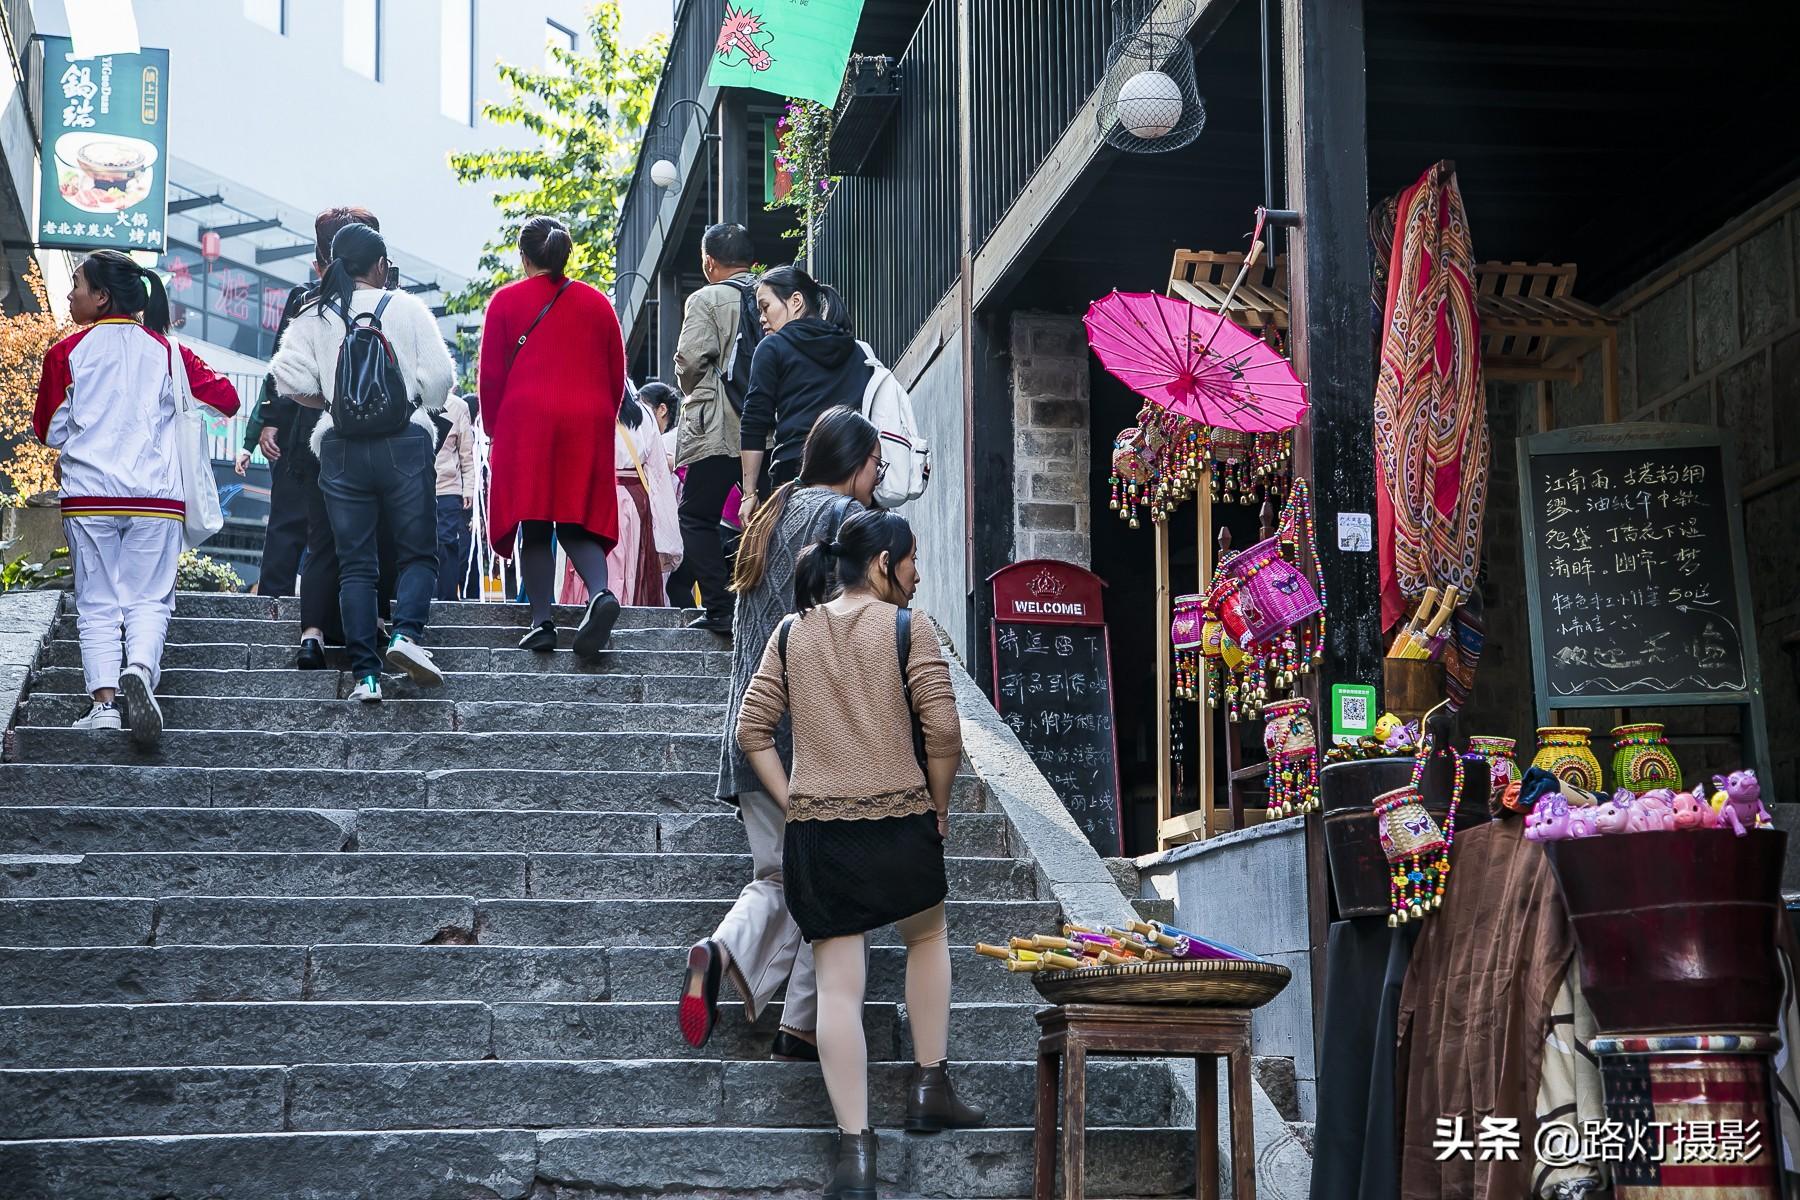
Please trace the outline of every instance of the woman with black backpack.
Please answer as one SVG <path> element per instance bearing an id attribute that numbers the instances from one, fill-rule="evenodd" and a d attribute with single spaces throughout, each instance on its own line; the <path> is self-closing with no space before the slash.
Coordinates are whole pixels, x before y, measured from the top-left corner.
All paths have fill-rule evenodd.
<path id="1" fill-rule="evenodd" d="M 416 296 L 386 287 L 390 266 L 383 236 L 364 224 L 350 224 L 332 238 L 332 259 L 316 295 L 293 321 L 270 367 L 279 392 L 300 404 L 326 410 L 311 437 L 340 566 L 339 599 L 359 702 L 382 700 L 379 672 L 383 662 L 427 687 L 443 683 L 443 674 L 421 644 L 437 576 L 433 426 L 428 415 L 444 407 L 454 378 L 454 364 L 430 310 Z M 391 634 L 384 651 L 378 647 L 378 529 L 392 530 L 397 578 Z"/>

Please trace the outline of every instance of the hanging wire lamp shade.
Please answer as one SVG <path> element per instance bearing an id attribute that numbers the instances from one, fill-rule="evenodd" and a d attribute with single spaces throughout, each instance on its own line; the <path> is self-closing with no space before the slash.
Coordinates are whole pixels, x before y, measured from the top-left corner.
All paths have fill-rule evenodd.
<path id="1" fill-rule="evenodd" d="M 1193 49 L 1186 36 L 1193 19 L 1192 5 L 1164 6 L 1164 20 L 1140 20 L 1137 15 L 1157 9 L 1138 0 L 1114 0 L 1113 17 L 1120 34 L 1109 48 L 1097 119 L 1100 134 L 1111 147 L 1134 153 L 1161 153 L 1192 143 L 1204 129 L 1206 118 L 1205 104 L 1198 91 Z"/>

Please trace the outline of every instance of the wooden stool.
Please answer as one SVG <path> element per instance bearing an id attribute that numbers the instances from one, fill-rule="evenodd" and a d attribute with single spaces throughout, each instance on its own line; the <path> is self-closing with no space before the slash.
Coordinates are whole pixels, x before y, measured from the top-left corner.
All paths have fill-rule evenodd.
<path id="1" fill-rule="evenodd" d="M 1056 1169 L 1058 1089 L 1061 1084 L 1063 1198 L 1073 1200 L 1085 1198 L 1085 1068 L 1088 1055 L 1187 1057 L 1196 1060 L 1197 1197 L 1201 1200 L 1218 1200 L 1217 1087 L 1215 1059 L 1228 1059 L 1228 1096 L 1231 1120 L 1231 1156 L 1236 1200 L 1254 1200 L 1254 1132 L 1250 1069 L 1250 1010 L 1078 1004 L 1050 1008 L 1036 1015 L 1041 1028 L 1038 1056 L 1035 1141 L 1035 1200 L 1053 1200 Z"/>

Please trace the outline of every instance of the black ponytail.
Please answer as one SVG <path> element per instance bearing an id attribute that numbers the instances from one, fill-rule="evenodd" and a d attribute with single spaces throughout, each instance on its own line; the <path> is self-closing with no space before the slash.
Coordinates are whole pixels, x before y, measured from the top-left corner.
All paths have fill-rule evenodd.
<path id="1" fill-rule="evenodd" d="M 335 310 L 341 315 L 350 311 L 357 280 L 368 273 L 387 253 L 386 241 L 379 232 L 366 224 L 352 223 L 344 226 L 332 238 L 330 264 L 322 277 L 316 303 L 320 317 L 324 318 L 328 311 Z"/>
<path id="2" fill-rule="evenodd" d="M 149 329 L 159 334 L 167 334 L 170 322 L 170 311 L 164 284 L 156 272 L 140 265 L 120 250 L 102 249 L 92 253 L 78 268 L 85 276 L 91 289 L 108 297 L 108 314 L 114 316 L 135 316 Z"/>
<path id="3" fill-rule="evenodd" d="M 643 422 L 644 408 L 629 380 L 627 380 L 621 399 L 617 420 L 629 430 L 637 430 Z"/>
<path id="4" fill-rule="evenodd" d="M 797 611 L 803 613 L 849 588 L 861 586 L 871 565 L 885 551 L 890 557 L 885 571 L 890 583 L 899 591 L 896 566 L 913 553 L 916 538 L 908 522 L 896 513 L 878 510 L 864 510 L 843 521 L 835 538 L 823 538 L 802 550 L 796 562 L 795 593 Z"/>
<path id="5" fill-rule="evenodd" d="M 572 249 L 572 239 L 566 227 L 557 218 L 542 215 L 529 218 L 521 228 L 518 245 L 522 258 L 533 266 L 547 271 L 555 278 L 563 278 Z"/>
<path id="6" fill-rule="evenodd" d="M 817 282 L 803 269 L 791 264 L 769 270 L 759 277 L 758 284 L 769 288 L 779 302 L 785 304 L 795 294 L 802 296 L 803 315 L 821 319 L 843 333 L 853 334 L 853 325 L 847 303 L 835 287 Z"/>

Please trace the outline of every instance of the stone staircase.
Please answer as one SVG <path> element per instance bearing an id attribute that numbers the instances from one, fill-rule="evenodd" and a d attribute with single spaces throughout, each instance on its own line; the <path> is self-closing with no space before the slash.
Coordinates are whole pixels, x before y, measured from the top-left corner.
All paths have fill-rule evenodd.
<path id="1" fill-rule="evenodd" d="M 59 616 L 7 739 L 0 791 L 0 1192 L 11 1200 L 579 1200 L 630 1196 L 781 1197 L 816 1195 L 832 1117 L 816 1067 L 767 1060 L 779 1010 L 751 1027 L 732 1003 L 704 1055 L 679 1038 L 673 1012 L 686 945 L 710 932 L 751 872 L 741 824 L 711 797 L 729 660 L 717 638 L 683 629 L 674 610 L 628 610 L 602 663 L 516 651 L 524 614 L 514 606 L 435 605 L 429 640 L 449 683 L 422 695 L 402 680 L 375 709 L 348 703 L 346 673 L 293 671 L 294 601 L 181 595 L 161 682 L 167 733 L 157 754 L 139 753 L 124 736 L 77 734 L 64 727 L 85 708 L 72 615 Z M 949 863 L 955 989 L 951 1049 L 960 1088 L 990 1112 L 990 1128 L 915 1139 L 898 1134 L 909 1042 L 903 1009 L 902 952 L 892 929 L 874 935 L 866 1024 L 886 1195 L 975 1198 L 1029 1195 L 1035 994 L 1027 980 L 972 958 L 968 946 L 1059 921 L 1008 819 L 974 776 L 958 780 Z M 1090 1067 L 1089 1177 L 1096 1196 L 1192 1195 L 1193 1135 L 1178 1083 L 1163 1063 L 1114 1062 Z"/>

